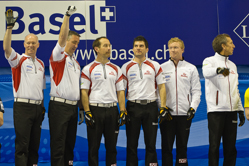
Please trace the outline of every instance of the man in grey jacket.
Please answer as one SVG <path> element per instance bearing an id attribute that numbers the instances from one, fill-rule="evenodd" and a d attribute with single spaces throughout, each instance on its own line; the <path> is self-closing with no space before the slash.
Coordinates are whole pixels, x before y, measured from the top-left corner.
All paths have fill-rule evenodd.
<path id="1" fill-rule="evenodd" d="M 237 68 L 235 64 L 227 58 L 232 55 L 235 47 L 232 40 L 229 35 L 225 34 L 221 34 L 216 36 L 212 44 L 216 55 L 204 59 L 202 68 L 205 79 L 205 88 L 206 98 L 208 117 L 209 139 L 209 166 L 218 166 L 219 160 L 219 149 L 221 137 L 223 141 L 224 166 L 235 166 L 236 162 L 236 157 L 237 153 L 235 145 L 236 144 L 237 126 L 237 114 L 239 114 L 240 121 L 239 126 L 243 125 L 245 121 L 244 110 L 242 105 L 238 88 L 238 77 Z"/>

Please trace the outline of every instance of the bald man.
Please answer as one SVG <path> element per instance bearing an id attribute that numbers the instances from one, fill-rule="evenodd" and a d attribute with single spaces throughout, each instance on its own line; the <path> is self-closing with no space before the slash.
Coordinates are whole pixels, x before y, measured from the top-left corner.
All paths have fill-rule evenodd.
<path id="1" fill-rule="evenodd" d="M 25 52 L 21 55 L 16 52 L 11 46 L 11 42 L 12 28 L 13 28 L 17 18 L 13 18 L 13 11 L 10 9 L 5 12 L 6 17 L 7 27 L 3 42 L 3 48 L 5 52 L 5 56 L 9 63 L 11 67 L 12 73 L 12 79 L 14 98 L 13 114 L 14 118 L 14 125 L 16 137 L 15 142 L 15 166 L 37 166 L 38 160 L 38 151 L 40 142 L 41 126 L 45 110 L 43 106 L 43 89 L 45 89 L 45 85 L 44 64 L 41 60 L 36 57 L 36 52 L 39 47 L 39 43 L 38 38 L 35 34 L 29 34 L 25 37 L 24 44 Z"/>

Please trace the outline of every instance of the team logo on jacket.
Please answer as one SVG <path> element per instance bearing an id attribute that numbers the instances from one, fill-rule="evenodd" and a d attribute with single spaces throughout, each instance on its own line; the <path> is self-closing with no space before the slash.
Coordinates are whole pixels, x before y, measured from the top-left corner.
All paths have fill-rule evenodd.
<path id="1" fill-rule="evenodd" d="M 33 70 L 33 66 L 28 65 L 26 66 L 27 70 L 28 71 L 32 71 Z"/>
<path id="2" fill-rule="evenodd" d="M 181 77 L 185 77 L 187 78 L 189 77 L 185 74 L 187 73 L 183 73 L 181 76 Z"/>
<path id="3" fill-rule="evenodd" d="M 73 160 L 69 160 L 69 165 L 73 165 Z"/>
<path id="4" fill-rule="evenodd" d="M 102 74 L 100 73 L 94 73 L 95 80 L 96 79 L 97 79 L 101 78 Z"/>
<path id="5" fill-rule="evenodd" d="M 230 73 L 232 74 L 236 74 L 232 69 Z"/>
<path id="6" fill-rule="evenodd" d="M 42 68 L 40 66 L 39 69 L 37 69 L 43 72 Z"/>
<path id="7" fill-rule="evenodd" d="M 172 77 L 170 75 L 166 75 L 165 77 L 166 79 Z"/>
<path id="8" fill-rule="evenodd" d="M 148 70 L 143 74 L 146 75 L 151 75 L 150 71 Z"/>
<path id="9" fill-rule="evenodd" d="M 130 79 L 130 80 L 134 80 L 137 76 L 137 74 L 136 73 L 132 73 L 129 75 Z"/>
<path id="10" fill-rule="evenodd" d="M 183 158 L 185 159 L 179 159 L 179 163 L 187 163 L 187 158 Z"/>
<path id="11" fill-rule="evenodd" d="M 112 71 L 108 74 L 111 75 L 115 76 L 114 72 Z"/>
<path id="12" fill-rule="evenodd" d="M 73 68 L 73 64 L 70 62 L 68 62 L 68 66 L 69 68 Z"/>

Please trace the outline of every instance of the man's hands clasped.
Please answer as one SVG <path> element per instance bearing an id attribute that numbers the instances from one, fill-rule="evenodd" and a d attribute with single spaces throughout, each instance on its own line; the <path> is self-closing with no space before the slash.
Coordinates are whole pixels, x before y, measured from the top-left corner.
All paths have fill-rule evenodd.
<path id="1" fill-rule="evenodd" d="M 15 19 L 13 15 L 13 10 L 9 9 L 8 9 L 5 13 L 7 25 L 7 27 L 11 26 L 11 28 L 13 28 L 15 23 L 18 18 L 18 15 Z"/>
<path id="2" fill-rule="evenodd" d="M 172 112 L 174 111 L 170 108 L 166 106 L 167 107 L 161 107 L 160 110 L 158 118 L 159 120 L 159 124 L 161 124 L 166 118 L 167 121 L 171 121 L 173 119 L 171 113 Z"/>
<path id="3" fill-rule="evenodd" d="M 221 74 L 226 77 L 227 76 L 228 76 L 230 72 L 229 69 L 230 68 L 226 68 L 222 67 L 223 68 L 219 67 L 218 67 L 216 71 L 217 74 Z"/>

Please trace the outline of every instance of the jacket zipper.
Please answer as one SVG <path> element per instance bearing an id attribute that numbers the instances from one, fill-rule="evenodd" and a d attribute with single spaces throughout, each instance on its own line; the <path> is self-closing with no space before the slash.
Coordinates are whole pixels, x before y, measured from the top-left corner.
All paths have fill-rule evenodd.
<path id="1" fill-rule="evenodd" d="M 177 66 L 175 66 L 175 72 L 176 86 L 176 113 L 178 116 L 178 98 L 177 85 Z"/>
<path id="2" fill-rule="evenodd" d="M 75 65 L 73 59 L 72 55 L 71 57 L 70 55 L 71 62 L 73 63 L 74 71 L 76 71 Z"/>
<path id="3" fill-rule="evenodd" d="M 103 67 L 104 79 L 106 79 L 106 71 L 105 66 L 106 65 L 102 64 Z"/>
<path id="4" fill-rule="evenodd" d="M 142 62 L 140 67 L 139 63 L 138 66 L 139 64 L 140 77 L 142 79 L 143 79 L 142 70 Z"/>
<path id="5" fill-rule="evenodd" d="M 32 58 L 32 61 L 35 67 L 35 74 L 37 74 L 37 69 L 35 63 L 35 59 L 33 60 Z"/>

